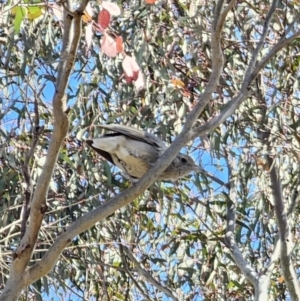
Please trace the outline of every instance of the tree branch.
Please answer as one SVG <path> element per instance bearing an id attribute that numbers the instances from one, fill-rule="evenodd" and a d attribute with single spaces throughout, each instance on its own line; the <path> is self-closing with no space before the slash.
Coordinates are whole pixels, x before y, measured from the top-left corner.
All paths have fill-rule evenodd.
<path id="1" fill-rule="evenodd" d="M 290 230 L 288 223 L 288 218 L 283 199 L 281 184 L 276 168 L 274 161 L 269 155 L 268 157 L 268 165 L 270 168 L 270 175 L 272 194 L 274 200 L 275 208 L 275 212 L 278 220 L 279 236 L 281 242 L 280 255 L 281 267 L 285 281 L 287 287 L 292 301 L 300 301 L 300 291 L 299 284 L 291 258 L 292 248 L 292 240 Z"/>
<path id="2" fill-rule="evenodd" d="M 279 237 L 277 237 L 273 251 L 268 264 L 265 271 L 265 276 L 266 274 L 269 278 L 274 268 L 275 264 L 275 263 L 279 258 L 280 251 L 281 247 L 281 243 Z"/>
<path id="3" fill-rule="evenodd" d="M 278 3 L 278 0 L 273 0 L 272 4 L 266 17 L 265 23 L 263 28 L 263 32 L 261 35 L 260 40 L 257 45 L 253 53 L 252 57 L 245 74 L 244 79 L 242 86 L 242 90 L 249 87 L 249 79 L 253 76 L 253 71 L 255 67 L 259 53 L 262 47 L 265 42 L 266 37 L 269 30 L 269 28 L 270 22 L 275 11 Z M 251 83 L 254 79 L 254 78 L 250 81 Z"/>
<path id="4" fill-rule="evenodd" d="M 13 262 L 11 266 L 9 278 L 3 291 L 0 297 L 0 301 L 13 301 L 17 300 L 19 295 L 28 282 L 24 277 L 26 274 L 25 270 L 31 257 L 46 209 L 46 198 L 48 191 L 49 185 L 57 159 L 59 150 L 64 139 L 68 131 L 68 118 L 65 112 L 66 104 L 65 90 L 67 85 L 70 74 L 72 70 L 75 59 L 81 31 L 81 15 L 75 13 L 73 19 L 66 16 L 64 25 L 63 50 L 62 59 L 59 64 L 56 91 L 53 101 L 54 129 L 46 159 L 42 172 L 36 184 L 36 189 L 33 194 L 29 219 L 29 223 L 25 233 L 15 253 Z"/>
<path id="5" fill-rule="evenodd" d="M 250 92 L 250 86 L 259 73 L 274 56 L 282 49 L 289 44 L 296 38 L 300 36 L 300 30 L 288 38 L 285 36 L 269 51 L 255 67 L 251 74 L 249 73 L 252 68 L 250 64 L 247 69 L 246 74 L 250 74 L 247 76 L 245 75 L 242 85 L 241 89 L 237 96 L 233 98 L 219 115 L 213 118 L 205 124 L 200 126 L 196 127 L 191 135 L 191 139 L 201 136 L 206 133 L 215 129 L 230 116 L 231 116 L 240 104 L 249 96 Z M 299 19 L 299 16 L 296 17 Z"/>
<path id="6" fill-rule="evenodd" d="M 140 292 L 145 299 L 148 300 L 149 298 L 149 297 L 143 290 L 132 274 L 128 266 L 127 260 L 125 255 L 124 252 L 123 253 L 125 247 L 122 246 L 124 245 L 119 244 L 120 251 L 122 256 L 122 258 L 125 268 L 126 273 L 127 273 L 133 282 L 135 286 Z"/>
<path id="7" fill-rule="evenodd" d="M 150 275 L 146 270 L 141 267 L 141 265 L 136 259 L 132 253 L 127 247 L 123 245 L 122 247 L 124 252 L 130 259 L 134 264 L 134 265 L 137 270 L 138 274 L 145 278 L 145 279 L 159 290 L 163 292 L 169 297 L 173 300 L 178 301 L 177 297 L 174 296 L 171 290 L 170 290 L 166 287 L 163 286 Z"/>
<path id="8" fill-rule="evenodd" d="M 291 200 L 289 204 L 289 206 L 287 212 L 288 218 L 293 213 L 296 206 L 299 200 L 300 196 L 299 197 L 300 185 L 300 175 L 298 172 L 298 178 L 294 186 L 293 192 L 291 196 Z M 296 157 L 298 162 L 298 166 L 300 166 L 300 157 L 296 151 L 295 157 Z"/>
<path id="9" fill-rule="evenodd" d="M 243 255 L 239 249 L 236 242 L 234 238 L 235 228 L 235 222 L 236 216 L 235 218 L 236 207 L 234 203 L 230 200 L 227 205 L 227 228 L 225 237 L 225 241 L 227 246 L 230 250 L 234 260 L 237 265 L 248 280 L 252 283 L 254 287 L 256 287 L 258 283 L 258 276 L 257 274 L 247 261 L 243 258 Z"/>
<path id="10" fill-rule="evenodd" d="M 236 242 L 234 235 L 235 235 L 236 215 L 236 202 L 237 198 L 236 194 L 236 190 L 237 184 L 232 182 L 237 178 L 233 178 L 231 168 L 229 163 L 227 164 L 229 172 L 229 178 L 231 178 L 230 185 L 230 196 L 227 202 L 226 226 L 225 243 L 230 250 L 233 258 L 235 262 L 245 276 L 252 284 L 256 288 L 258 285 L 258 276 L 254 269 L 247 262 L 244 258 Z"/>

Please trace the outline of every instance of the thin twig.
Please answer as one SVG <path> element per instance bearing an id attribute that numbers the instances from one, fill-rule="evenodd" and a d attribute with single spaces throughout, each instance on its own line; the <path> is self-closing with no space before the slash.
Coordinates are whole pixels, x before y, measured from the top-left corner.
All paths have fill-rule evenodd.
<path id="1" fill-rule="evenodd" d="M 163 292 L 169 297 L 173 300 L 178 301 L 177 297 L 174 296 L 171 290 L 170 290 L 166 287 L 163 286 L 150 275 L 145 269 L 141 267 L 141 265 L 136 259 L 132 253 L 127 247 L 123 245 L 122 247 L 124 252 L 130 259 L 133 262 L 138 274 L 145 278 L 145 279 L 159 290 Z"/>
<path id="2" fill-rule="evenodd" d="M 138 290 L 139 290 L 143 297 L 147 299 L 146 300 L 150 299 L 149 297 L 143 290 L 140 286 L 138 282 L 135 279 L 130 270 L 128 266 L 127 261 L 124 255 L 124 251 L 123 253 L 124 247 L 121 245 L 123 244 L 119 244 L 120 251 L 122 256 L 121 257 L 123 258 L 123 262 L 125 267 L 126 272 L 129 276 Z"/>
<path id="3" fill-rule="evenodd" d="M 258 287 L 258 275 L 255 271 L 250 265 L 244 258 L 236 242 L 234 235 L 235 235 L 236 215 L 236 187 L 237 187 L 236 183 L 232 183 L 237 179 L 232 177 L 232 173 L 231 166 L 228 162 L 227 166 L 229 174 L 229 178 L 231 179 L 230 184 L 230 192 L 229 190 L 230 197 L 227 201 L 226 227 L 226 233 L 224 242 L 231 252 L 234 260 L 237 265 L 241 270 L 245 277 L 251 282 L 254 287 Z M 228 159 L 228 154 L 227 157 Z"/>
<path id="4" fill-rule="evenodd" d="M 22 208 L 21 219 L 21 239 L 24 235 L 26 230 L 26 224 L 29 216 L 30 210 L 30 204 L 33 190 L 33 186 L 32 181 L 30 174 L 30 161 L 34 154 L 36 147 L 38 143 L 40 135 L 44 129 L 39 127 L 40 120 L 39 115 L 38 104 L 38 100 L 35 96 L 34 107 L 34 121 L 32 127 L 32 137 L 30 149 L 28 151 L 25 156 L 24 162 L 22 165 L 22 172 L 26 186 L 24 193 L 24 199 Z"/>
<path id="5" fill-rule="evenodd" d="M 241 90 L 242 89 L 243 90 L 249 86 L 249 78 L 252 77 L 253 73 L 258 57 L 258 55 L 262 47 L 265 42 L 266 37 L 269 30 L 269 26 L 272 18 L 277 6 L 278 2 L 278 0 L 273 0 L 272 4 L 266 17 L 265 23 L 263 27 L 263 31 L 261 35 L 260 40 L 256 47 L 255 48 L 246 72 L 244 78 L 242 86 Z"/>

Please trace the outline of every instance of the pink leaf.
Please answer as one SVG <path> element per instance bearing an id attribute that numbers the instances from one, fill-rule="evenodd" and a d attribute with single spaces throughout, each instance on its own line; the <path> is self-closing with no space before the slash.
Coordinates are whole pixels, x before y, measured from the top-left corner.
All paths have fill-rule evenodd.
<path id="1" fill-rule="evenodd" d="M 134 84 L 137 90 L 143 89 L 145 85 L 144 76 L 140 69 L 140 68 L 135 59 L 129 56 L 126 56 L 123 61 L 122 64 L 122 65 L 125 75 L 126 82 L 129 84 L 133 82 L 134 80 Z"/>
<path id="2" fill-rule="evenodd" d="M 128 77 L 125 72 L 124 76 L 125 74 L 125 79 L 127 84 L 131 84 L 133 80 L 133 78 L 132 77 Z"/>
<path id="3" fill-rule="evenodd" d="M 101 50 L 109 57 L 116 57 L 117 55 L 118 54 L 115 40 L 107 34 L 104 34 L 101 40 Z"/>
<path id="4" fill-rule="evenodd" d="M 103 28 L 101 29 L 105 29 L 109 26 L 111 17 L 109 11 L 105 10 L 107 9 L 103 9 L 99 12 L 98 17 L 98 24 Z"/>
<path id="5" fill-rule="evenodd" d="M 105 1 L 102 2 L 102 7 L 108 11 L 109 11 L 109 13 L 113 16 L 119 16 L 121 13 L 121 11 L 118 5 L 117 4 Z"/>
<path id="6" fill-rule="evenodd" d="M 124 49 L 123 40 L 121 36 L 117 36 L 115 40 L 116 42 L 116 48 L 118 53 L 122 53 Z"/>
<path id="7" fill-rule="evenodd" d="M 132 80 L 136 80 L 138 78 L 138 74 L 140 69 L 135 59 L 127 55 L 126 56 L 122 62 L 122 66 L 126 76 L 130 78 L 132 78 Z"/>

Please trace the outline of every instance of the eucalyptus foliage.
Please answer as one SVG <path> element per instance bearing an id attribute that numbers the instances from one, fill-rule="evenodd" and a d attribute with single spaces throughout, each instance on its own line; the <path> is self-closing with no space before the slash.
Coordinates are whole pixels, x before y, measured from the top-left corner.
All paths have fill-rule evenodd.
<path id="1" fill-rule="evenodd" d="M 223 123 L 192 141 L 183 151 L 191 155 L 204 171 L 172 183 L 157 182 L 132 202 L 74 238 L 70 245 L 64 249 L 53 270 L 24 290 L 20 300 L 50 300 L 55 295 L 64 300 L 254 300 L 255 286 L 238 266 L 226 239 L 230 217 L 229 213 L 235 212 L 234 238 L 243 258 L 258 278 L 272 267 L 267 284 L 269 300 L 288 300 L 290 294 L 284 278 L 278 249 L 279 223 L 275 209 L 274 182 L 271 172 L 276 170 L 277 180 L 276 184 L 282 194 L 282 203 L 287 214 L 290 237 L 286 237 L 292 245 L 290 262 L 299 279 L 299 165 L 300 135 L 299 68 L 300 56 L 299 37 L 295 39 L 268 60 L 257 76 L 247 88 L 247 97 Z M 130 125 L 154 133 L 170 144 L 178 134 L 208 83 L 212 67 L 211 38 L 216 1 L 190 0 L 158 1 L 153 5 L 141 1 L 116 1 L 123 13 L 110 24 L 110 34 L 123 37 L 126 53 L 136 58 L 145 78 L 145 88 L 139 90 L 125 81 L 121 63 L 123 57 L 110 58 L 101 52 L 100 41 L 103 33 L 95 31 L 90 50 L 86 47 L 84 22 L 76 60 L 66 93 L 70 125 L 68 134 L 61 148 L 47 197 L 47 208 L 29 267 L 39 261 L 61 233 L 76 220 L 131 186 L 118 170 L 89 149 L 84 143 L 84 138 L 101 136 L 98 124 L 115 123 Z M 1 3 L 0 56 L 0 103 L 1 109 L 0 144 L 0 208 L 1 288 L 5 287 L 14 253 L 26 228 L 25 205 L 29 202 L 43 168 L 53 129 L 52 97 L 55 92 L 57 66 L 61 59 L 62 23 L 53 12 L 53 3 L 23 1 Z M 224 62 L 218 87 L 198 118 L 197 125 L 203 124 L 222 113 L 241 90 L 246 71 L 262 35 L 270 5 L 270 1 L 238 1 L 228 13 L 222 33 L 221 44 Z M 260 62 L 288 31 L 287 38 L 298 31 L 300 8 L 299 1 L 279 2 L 270 22 L 266 38 L 257 56 Z M 91 0 L 95 21 L 102 4 Z M 29 17 L 29 11 L 38 12 L 41 16 Z"/>

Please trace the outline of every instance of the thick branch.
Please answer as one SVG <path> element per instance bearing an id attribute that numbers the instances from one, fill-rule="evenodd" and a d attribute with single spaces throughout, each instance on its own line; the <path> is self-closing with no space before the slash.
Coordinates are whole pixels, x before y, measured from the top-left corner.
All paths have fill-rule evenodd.
<path id="1" fill-rule="evenodd" d="M 265 271 L 265 276 L 266 274 L 269 278 L 270 277 L 272 272 L 273 272 L 275 265 L 276 261 L 278 261 L 281 247 L 281 243 L 279 237 L 277 237 L 273 251 L 268 264 Z"/>
<path id="2" fill-rule="evenodd" d="M 278 220 L 279 236 L 281 244 L 280 255 L 281 267 L 285 281 L 287 287 L 292 301 L 300 301 L 300 291 L 299 284 L 292 261 L 291 257 L 292 249 L 292 240 L 290 230 L 288 223 L 288 218 L 283 199 L 281 184 L 273 159 L 270 157 L 268 157 L 268 163 L 269 167 L 273 166 L 270 171 L 270 175 L 272 194 L 274 200 L 275 208 L 275 212 Z"/>
<path id="3" fill-rule="evenodd" d="M 65 112 L 66 106 L 66 102 L 65 91 L 68 81 L 75 59 L 76 53 L 81 31 L 81 15 L 75 14 L 74 19 L 65 17 L 63 45 L 62 48 L 64 50 L 63 57 L 59 66 L 56 91 L 53 101 L 54 129 L 46 159 L 42 172 L 37 182 L 31 203 L 31 209 L 29 219 L 29 223 L 25 233 L 15 253 L 15 257 L 12 263 L 9 278 L 0 298 L 0 301 L 13 301 L 17 300 L 19 295 L 24 287 L 27 283 L 24 277 L 25 271 L 32 254 L 46 209 L 46 198 L 51 178 L 57 159 L 59 150 L 64 139 L 68 131 L 68 118 Z"/>
<path id="4" fill-rule="evenodd" d="M 295 184 L 294 186 L 293 184 L 293 194 L 292 192 L 290 203 L 287 212 L 289 218 L 294 211 L 296 206 L 299 202 L 300 196 L 299 197 L 300 185 L 300 174 L 298 174 L 298 178 Z M 300 161 L 297 155 L 298 162 L 298 166 L 300 166 Z"/>

